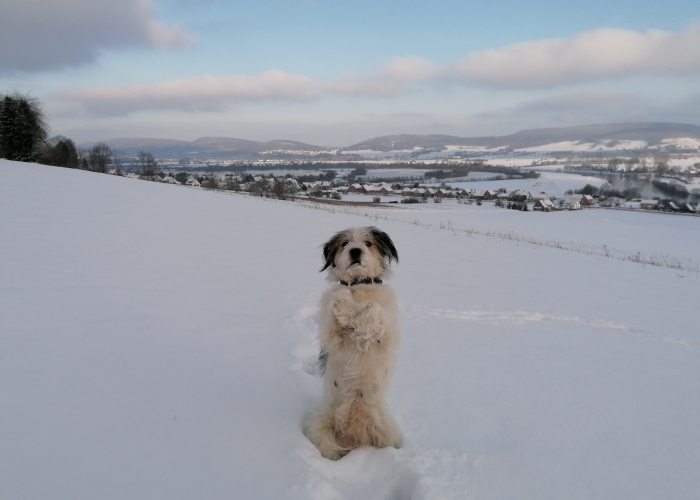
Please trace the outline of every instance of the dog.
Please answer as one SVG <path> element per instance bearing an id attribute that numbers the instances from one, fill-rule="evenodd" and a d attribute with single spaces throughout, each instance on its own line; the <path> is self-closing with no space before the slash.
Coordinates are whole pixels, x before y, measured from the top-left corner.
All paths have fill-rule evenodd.
<path id="1" fill-rule="evenodd" d="M 338 460 L 355 448 L 364 446 L 400 448 L 403 440 L 402 433 L 386 407 L 385 400 L 399 340 L 397 301 L 393 292 L 383 281 L 391 275 L 390 265 L 392 261 L 398 262 L 398 253 L 390 237 L 375 227 L 361 227 L 338 232 L 323 245 L 324 266 L 321 271 L 328 270 L 328 279 L 332 284 L 322 297 L 318 319 L 321 349 L 319 359 L 320 368 L 324 381 L 324 396 L 321 409 L 313 418 L 308 431 L 309 439 L 326 459 Z"/>

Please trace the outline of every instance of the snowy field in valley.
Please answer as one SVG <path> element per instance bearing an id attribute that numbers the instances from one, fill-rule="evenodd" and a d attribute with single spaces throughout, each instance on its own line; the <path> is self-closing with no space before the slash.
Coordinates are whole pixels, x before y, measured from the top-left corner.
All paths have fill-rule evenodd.
<path id="1" fill-rule="evenodd" d="M 4 499 L 311 499 L 697 499 L 700 494 L 700 415 L 699 218 L 600 209 L 546 214 L 447 203 L 373 208 L 266 200 L 92 173 L 0 160 L 0 440 L 0 496 Z M 336 463 L 324 459 L 302 434 L 303 422 L 320 401 L 321 381 L 313 372 L 317 351 L 314 316 L 324 283 L 319 246 L 339 228 L 375 224 L 392 236 L 401 256 L 391 283 L 400 299 L 402 342 L 388 402 L 406 435 L 403 449 L 358 449 Z"/>
<path id="2" fill-rule="evenodd" d="M 540 177 L 536 179 L 516 179 L 496 180 L 473 182 L 474 181 L 458 182 L 449 182 L 449 185 L 455 188 L 460 188 L 476 190 L 497 189 L 504 188 L 509 192 L 516 190 L 524 190 L 529 191 L 533 196 L 545 191 L 549 196 L 558 197 L 562 197 L 567 190 L 574 190 L 579 189 L 588 184 L 598 187 L 602 186 L 606 181 L 598 177 L 545 171 L 541 173 Z M 494 177 L 499 174 L 491 173 L 489 177 Z M 439 186 L 438 182 L 433 186 Z"/>

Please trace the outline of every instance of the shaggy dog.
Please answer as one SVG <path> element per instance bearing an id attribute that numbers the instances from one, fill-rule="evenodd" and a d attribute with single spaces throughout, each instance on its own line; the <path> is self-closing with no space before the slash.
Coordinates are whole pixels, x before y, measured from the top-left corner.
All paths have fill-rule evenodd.
<path id="1" fill-rule="evenodd" d="M 319 360 L 324 378 L 325 393 L 321 410 L 314 418 L 308 431 L 310 440 L 325 458 L 337 460 L 353 449 L 364 446 L 400 448 L 402 441 L 401 431 L 389 413 L 384 402 L 399 339 L 397 305 L 394 292 L 381 281 L 390 275 L 389 266 L 392 260 L 398 261 L 398 254 L 390 237 L 375 227 L 347 229 L 336 234 L 322 247 L 325 264 L 321 271 L 328 269 L 328 279 L 333 283 L 321 299 L 319 318 L 321 351 Z"/>

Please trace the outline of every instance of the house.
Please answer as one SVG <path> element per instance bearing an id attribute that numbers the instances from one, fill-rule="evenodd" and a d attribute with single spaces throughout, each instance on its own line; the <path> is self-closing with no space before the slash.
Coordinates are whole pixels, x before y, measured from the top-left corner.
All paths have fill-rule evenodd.
<path id="1" fill-rule="evenodd" d="M 508 199 L 512 201 L 517 201 L 521 202 L 530 200 L 531 199 L 531 195 L 529 191 L 520 190 L 516 190 L 512 192 L 511 192 Z"/>
<path id="2" fill-rule="evenodd" d="M 495 199 L 497 195 L 496 191 L 492 190 L 489 189 L 489 190 L 484 191 L 483 195 L 483 199 L 487 200 L 491 200 Z"/>
<path id="3" fill-rule="evenodd" d="M 651 210 L 656 209 L 658 205 L 658 200 L 650 199 L 643 199 L 640 204 L 640 208 L 642 209 Z"/>
<path id="4" fill-rule="evenodd" d="M 534 205 L 533 210 L 538 211 L 543 211 L 548 212 L 556 210 L 555 206 L 550 199 L 546 198 L 541 198 L 536 201 Z"/>
<path id="5" fill-rule="evenodd" d="M 200 187 L 200 183 L 195 179 L 193 178 L 186 181 L 186 185 L 193 187 Z"/>
<path id="6" fill-rule="evenodd" d="M 579 210 L 582 208 L 581 205 L 580 200 L 575 197 L 572 197 L 565 200 L 564 199 L 563 205 L 562 205 L 564 209 L 573 210 Z"/>
<path id="7" fill-rule="evenodd" d="M 364 192 L 364 189 L 362 185 L 358 183 L 357 183 L 350 185 L 348 188 L 348 192 Z"/>
<path id="8" fill-rule="evenodd" d="M 470 197 L 473 193 L 474 192 L 470 189 L 458 189 L 457 191 L 457 195 L 461 197 Z"/>
<path id="9" fill-rule="evenodd" d="M 580 204 L 583 206 L 590 206 L 594 205 L 595 201 L 594 199 L 591 195 L 587 195 L 587 194 L 582 196 L 580 200 Z"/>
<path id="10" fill-rule="evenodd" d="M 322 182 L 321 183 L 321 189 L 326 190 L 328 190 L 334 188 L 335 186 L 333 182 L 334 181 L 324 181 Z"/>

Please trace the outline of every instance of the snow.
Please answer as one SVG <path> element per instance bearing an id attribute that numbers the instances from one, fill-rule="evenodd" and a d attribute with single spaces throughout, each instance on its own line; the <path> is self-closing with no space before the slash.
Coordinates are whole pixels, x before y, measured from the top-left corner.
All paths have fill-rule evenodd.
<path id="1" fill-rule="evenodd" d="M 495 147 L 491 148 L 484 146 L 460 145 L 445 145 L 447 151 L 455 151 L 478 152 L 496 152 L 506 148 L 508 146 Z"/>
<path id="2" fill-rule="evenodd" d="M 700 333 L 697 328 L 699 218 L 597 209 L 547 214 L 443 203 L 388 209 L 345 207 L 266 200 L 94 173 L 0 160 L 0 407 L 0 488 L 5 499 L 244 498 L 374 499 L 379 498 L 423 499 L 698 498 L 700 459 Z M 376 223 L 393 237 L 402 259 L 391 282 L 401 302 L 402 343 L 389 403 L 406 436 L 404 449 L 359 449 L 337 462 L 324 461 L 302 433 L 302 422 L 320 401 L 321 385 L 313 370 L 316 303 L 324 287 L 319 246 L 338 228 Z M 623 258 L 630 251 L 646 256 L 660 252 L 681 266 L 646 265 Z"/>
<path id="3" fill-rule="evenodd" d="M 553 197 L 560 197 L 564 196 L 566 191 L 579 189 L 588 184 L 599 187 L 606 183 L 605 180 L 597 177 L 547 171 L 543 171 L 538 179 L 511 179 L 473 182 L 469 181 L 465 182 L 449 182 L 450 186 L 457 188 L 480 190 L 505 188 L 509 192 L 516 190 L 525 190 L 534 195 L 544 192 Z M 499 174 L 491 174 L 492 177 Z"/>
<path id="4" fill-rule="evenodd" d="M 663 139 L 661 147 L 665 147 L 672 146 L 681 149 L 689 149 L 696 150 L 700 149 L 700 139 L 694 138 L 689 138 L 675 138 Z"/>
<path id="5" fill-rule="evenodd" d="M 527 152 L 537 152 L 576 151 L 580 152 L 587 151 L 612 151 L 635 150 L 642 149 L 647 146 L 647 142 L 639 140 L 623 140 L 619 141 L 586 142 L 574 141 L 564 141 L 538 146 L 516 149 L 516 151 Z"/>
<path id="6" fill-rule="evenodd" d="M 398 179 L 403 178 L 422 179 L 427 169 L 412 169 L 404 168 L 402 169 L 375 169 L 367 170 L 367 174 L 362 176 L 362 179 L 371 182 L 375 179 L 382 178 L 390 179 L 394 178 Z"/>

